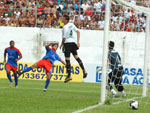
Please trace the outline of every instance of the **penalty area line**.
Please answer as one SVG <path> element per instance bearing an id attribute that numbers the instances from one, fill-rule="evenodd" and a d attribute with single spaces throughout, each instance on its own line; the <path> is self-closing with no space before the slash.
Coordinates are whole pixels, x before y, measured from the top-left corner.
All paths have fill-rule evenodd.
<path id="1" fill-rule="evenodd" d="M 101 103 L 91 106 L 88 107 L 83 109 L 72 112 L 73 113 L 79 113 L 92 109 L 102 105 L 104 104 Z"/>

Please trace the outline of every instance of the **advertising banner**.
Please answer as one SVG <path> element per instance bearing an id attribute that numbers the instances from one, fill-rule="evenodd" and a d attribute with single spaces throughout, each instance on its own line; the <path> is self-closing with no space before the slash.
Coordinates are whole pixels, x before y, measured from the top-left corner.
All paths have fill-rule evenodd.
<path id="1" fill-rule="evenodd" d="M 139 85 L 143 85 L 143 70 L 140 68 L 130 68 L 126 67 L 125 66 L 123 75 L 122 80 L 122 84 L 126 84 Z M 96 72 L 96 82 L 103 82 L 101 81 L 102 79 L 102 71 L 98 72 Z M 150 77 L 148 72 L 148 77 L 149 81 L 148 79 L 148 83 L 150 86 Z M 101 66 L 97 66 L 96 69 L 97 69 Z M 112 70 L 110 69 L 107 71 L 109 72 Z"/>
<path id="2" fill-rule="evenodd" d="M 66 79 L 67 75 L 66 67 L 62 64 L 58 64 L 54 65 L 52 70 L 51 79 L 53 81 L 64 81 Z M 46 76 L 45 71 L 42 67 L 42 69 L 38 68 L 39 69 L 34 69 L 21 75 L 19 78 L 20 79 L 38 80 L 46 80 Z M 83 80 L 83 76 L 82 72 L 83 74 L 81 67 L 80 69 L 79 65 L 72 65 L 71 70 L 71 77 L 74 79 L 71 81 L 76 82 L 82 82 Z M 0 62 L 0 78 L 7 78 L 7 77 L 5 69 L 5 64 L 2 62 Z M 32 63 L 18 63 L 18 70 L 21 71 L 26 68 L 34 64 Z M 10 74 L 13 76 L 13 73 Z"/>

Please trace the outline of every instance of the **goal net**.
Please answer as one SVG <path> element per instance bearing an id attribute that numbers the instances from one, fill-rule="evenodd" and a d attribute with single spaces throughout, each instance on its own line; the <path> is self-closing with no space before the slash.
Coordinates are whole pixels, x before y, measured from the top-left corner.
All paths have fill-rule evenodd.
<path id="1" fill-rule="evenodd" d="M 150 104 L 150 57 L 149 53 L 150 45 L 149 47 L 150 39 L 150 28 L 149 30 L 150 24 L 150 18 L 149 20 L 150 14 L 149 2 L 148 0 L 142 1 L 140 4 L 140 1 L 130 0 L 114 0 L 109 2 L 111 3 L 107 3 L 109 0 L 106 2 L 105 23 L 104 35 L 103 64 L 102 69 L 103 70 L 98 73 L 102 73 L 102 81 L 101 98 L 101 102 L 104 103 L 110 102 L 113 104 L 119 104 L 123 103 L 128 104 L 132 100 L 137 100 L 141 106 L 147 108 Z M 119 75 L 120 71 L 120 69 L 118 65 L 118 57 L 115 56 L 117 50 L 121 58 L 121 64 L 123 67 L 123 76 Z M 110 54 L 108 46 L 108 41 L 113 41 L 115 44 L 114 49 L 111 54 Z M 118 88 L 122 85 L 123 85 L 124 89 L 124 92 Z M 116 67 L 118 71 L 114 71 L 114 69 L 110 69 Z M 112 87 L 110 88 L 108 84 L 110 82 Z M 119 80 L 121 80 L 121 85 L 119 82 L 115 82 Z M 110 75 L 110 72 L 114 72 L 113 73 L 112 75 Z M 110 63 L 110 64 L 111 65 L 107 66 L 106 65 Z M 109 57 L 109 60 L 106 59 Z M 106 6 L 110 6 L 109 8 Z M 115 63 L 112 62 L 115 61 Z M 116 31 L 118 32 L 113 32 Z M 112 89 L 113 86 L 113 91 Z M 113 95 L 116 94 L 115 96 Z"/>

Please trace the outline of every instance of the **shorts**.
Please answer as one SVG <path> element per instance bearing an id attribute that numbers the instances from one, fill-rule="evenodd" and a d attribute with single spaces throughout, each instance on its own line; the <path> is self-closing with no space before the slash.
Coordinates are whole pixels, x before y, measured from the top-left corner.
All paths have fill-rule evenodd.
<path id="1" fill-rule="evenodd" d="M 77 55 L 77 50 L 79 49 L 76 44 L 77 43 L 71 42 L 73 43 L 65 43 L 64 46 L 63 51 L 65 55 L 65 57 L 70 57 L 70 53 L 74 54 L 72 55 Z"/>
<path id="2" fill-rule="evenodd" d="M 109 78 L 112 82 L 119 79 L 120 81 L 122 79 L 123 73 L 124 71 L 123 66 L 121 66 L 117 68 L 112 70 L 112 71 L 113 72 L 109 73 L 108 77 L 109 75 Z"/>
<path id="3" fill-rule="evenodd" d="M 14 74 L 16 74 L 16 72 L 18 69 L 18 68 L 13 66 L 9 64 L 6 64 L 5 66 L 5 70 L 8 71 L 8 70 L 13 71 Z"/>
<path id="4" fill-rule="evenodd" d="M 46 74 L 50 72 L 51 71 L 53 66 L 52 65 L 52 64 L 49 60 L 45 59 L 43 59 L 41 60 L 36 63 L 39 69 L 40 68 L 44 68 L 46 73 Z"/>

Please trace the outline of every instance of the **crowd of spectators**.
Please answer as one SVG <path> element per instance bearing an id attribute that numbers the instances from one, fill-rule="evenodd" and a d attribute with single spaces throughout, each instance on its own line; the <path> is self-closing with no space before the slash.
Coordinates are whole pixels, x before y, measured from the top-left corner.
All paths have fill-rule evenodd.
<path id="1" fill-rule="evenodd" d="M 74 23 L 77 27 L 81 29 L 92 30 L 104 30 L 104 26 L 105 10 L 106 4 L 105 0 L 0 0 L 0 26 L 4 26 L 25 27 L 47 27 L 62 28 L 64 25 L 62 18 L 64 14 L 68 14 L 70 17 L 70 22 Z M 111 11 L 110 30 L 113 31 L 117 31 L 138 32 L 144 32 L 145 30 L 146 22 L 146 17 L 143 13 L 139 13 L 128 8 L 124 7 L 121 5 L 111 4 Z M 129 1 L 135 5 L 137 1 L 131 0 Z M 143 0 L 142 1 L 141 3 L 147 3 Z"/>

